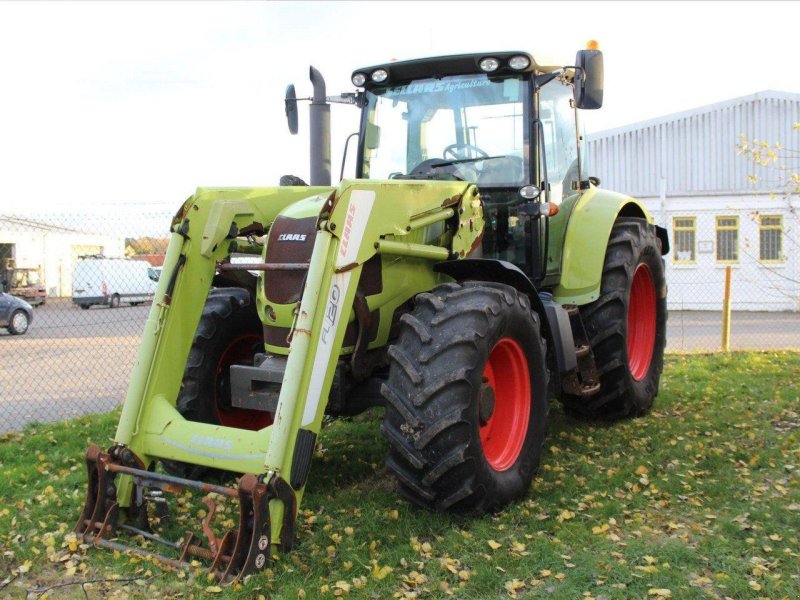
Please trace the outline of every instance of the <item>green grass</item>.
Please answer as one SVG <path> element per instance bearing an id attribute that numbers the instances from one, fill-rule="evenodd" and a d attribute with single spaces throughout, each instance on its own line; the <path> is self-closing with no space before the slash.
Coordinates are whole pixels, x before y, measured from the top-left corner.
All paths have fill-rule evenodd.
<path id="1" fill-rule="evenodd" d="M 800 353 L 743 353 L 727 355 L 669 357 L 654 411 L 646 417 L 611 425 L 582 422 L 565 416 L 559 404 L 552 408 L 549 438 L 541 470 L 526 498 L 497 515 L 467 519 L 416 510 L 396 497 L 383 465 L 385 446 L 379 432 L 379 411 L 332 423 L 323 432 L 299 520 L 295 551 L 274 560 L 268 573 L 217 593 L 218 597 L 321 598 L 343 595 L 359 598 L 420 597 L 496 598 L 500 597 L 607 598 L 800 597 Z M 108 446 L 114 431 L 117 412 L 51 425 L 37 425 L 0 439 L 0 576 L 14 579 L 0 591 L 0 597 L 25 598 L 26 590 L 68 581 L 113 577 L 136 577 L 135 582 L 87 585 L 89 598 L 199 598 L 217 590 L 201 571 L 167 571 L 157 564 L 99 549 L 76 546 L 69 534 L 83 501 L 85 477 L 82 454 L 91 441 Z M 50 591 L 50 598 L 85 598 L 80 586 Z M 194 497 L 179 517 L 181 526 L 197 508 Z"/>

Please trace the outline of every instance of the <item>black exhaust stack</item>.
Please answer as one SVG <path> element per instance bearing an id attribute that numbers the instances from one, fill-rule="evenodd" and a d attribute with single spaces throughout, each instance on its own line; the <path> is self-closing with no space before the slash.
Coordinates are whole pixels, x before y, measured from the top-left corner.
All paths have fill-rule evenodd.
<path id="1" fill-rule="evenodd" d="M 313 96 L 310 108 L 310 185 L 315 186 L 331 186 L 331 146 L 330 123 L 330 106 L 326 99 L 326 87 L 324 79 L 318 70 L 310 66 L 310 77 L 313 87 Z"/>

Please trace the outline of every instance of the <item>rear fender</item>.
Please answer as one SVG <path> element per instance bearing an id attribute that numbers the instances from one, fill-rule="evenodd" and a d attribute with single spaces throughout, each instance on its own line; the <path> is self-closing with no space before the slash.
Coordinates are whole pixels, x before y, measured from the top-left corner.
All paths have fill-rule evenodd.
<path id="1" fill-rule="evenodd" d="M 631 197 L 606 190 L 592 188 L 578 201 L 568 221 L 564 242 L 560 283 L 553 290 L 554 299 L 561 304 L 572 304 L 581 305 L 591 303 L 599 298 L 602 273 L 606 249 L 613 225 L 618 217 L 640 217 L 653 224 L 652 217 L 641 202 Z M 666 253 L 668 249 L 666 230 L 659 228 L 659 237 L 662 241 L 662 253 Z"/>

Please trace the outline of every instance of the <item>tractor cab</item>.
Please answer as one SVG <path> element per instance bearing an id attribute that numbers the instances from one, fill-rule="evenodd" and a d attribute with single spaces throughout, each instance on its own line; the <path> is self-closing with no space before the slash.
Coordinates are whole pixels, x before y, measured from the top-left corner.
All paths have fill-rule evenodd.
<path id="1" fill-rule="evenodd" d="M 459 55 L 390 63 L 356 70 L 352 76 L 353 84 L 364 89 L 359 98 L 362 109 L 356 177 L 370 179 L 433 180 L 462 180 L 478 185 L 487 215 L 482 255 L 512 262 L 537 282 L 546 275 L 547 220 L 538 217 L 554 214 L 562 200 L 589 188 L 580 158 L 580 142 L 577 107 L 598 108 L 602 101 L 602 57 L 596 49 L 578 52 L 578 66 L 550 67 L 538 65 L 531 55 L 521 52 Z"/>
<path id="2" fill-rule="evenodd" d="M 361 91 L 326 97 L 324 80 L 316 69 L 309 70 L 314 89 L 311 105 L 311 185 L 330 185 L 330 102 L 351 104 L 361 107 L 356 178 L 375 180 L 460 180 L 478 185 L 487 218 L 480 252 L 483 257 L 512 262 L 537 285 L 558 280 L 562 239 L 551 240 L 549 218 L 556 215 L 562 202 L 575 198 L 591 187 L 581 157 L 581 137 L 577 109 L 594 109 L 602 107 L 603 85 L 603 57 L 593 41 L 587 49 L 578 51 L 574 65 L 548 66 L 539 63 L 529 54 L 518 51 L 444 56 L 381 64 L 354 70 L 350 80 Z M 297 133 L 297 98 L 292 84 L 286 92 L 286 112 L 291 133 Z M 575 202 L 565 203 L 560 218 L 565 222 Z M 303 182 L 298 177 L 288 176 L 283 179 L 287 186 Z M 343 177 L 347 145 L 341 167 Z"/>

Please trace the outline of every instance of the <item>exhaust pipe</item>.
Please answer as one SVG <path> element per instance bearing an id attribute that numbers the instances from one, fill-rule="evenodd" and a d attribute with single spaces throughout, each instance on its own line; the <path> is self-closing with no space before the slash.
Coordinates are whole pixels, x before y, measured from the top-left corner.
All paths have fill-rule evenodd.
<path id="1" fill-rule="evenodd" d="M 324 79 L 318 70 L 310 66 L 310 77 L 313 87 L 313 96 L 310 108 L 310 185 L 315 186 L 331 186 L 331 147 L 330 124 L 330 106 L 326 99 L 326 88 Z"/>

